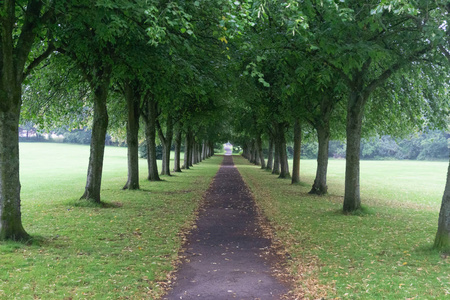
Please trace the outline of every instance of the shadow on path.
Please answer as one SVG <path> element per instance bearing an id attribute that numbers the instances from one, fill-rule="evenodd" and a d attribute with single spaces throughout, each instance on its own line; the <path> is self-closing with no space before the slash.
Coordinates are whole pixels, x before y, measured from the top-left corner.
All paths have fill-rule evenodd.
<path id="1" fill-rule="evenodd" d="M 278 299 L 289 290 L 271 275 L 270 262 L 264 253 L 271 246 L 271 241 L 263 236 L 257 220 L 257 214 L 254 202 L 238 171 L 234 166 L 232 156 L 225 156 L 221 167 L 215 177 L 213 183 L 206 194 L 204 208 L 200 211 L 196 227 L 189 236 L 186 248 L 186 258 L 176 274 L 176 280 L 173 288 L 164 299 Z"/>

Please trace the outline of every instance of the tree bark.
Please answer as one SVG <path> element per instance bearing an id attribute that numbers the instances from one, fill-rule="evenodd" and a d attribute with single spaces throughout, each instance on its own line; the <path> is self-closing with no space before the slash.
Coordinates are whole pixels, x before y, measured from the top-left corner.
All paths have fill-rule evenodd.
<path id="1" fill-rule="evenodd" d="M 94 92 L 94 116 L 90 148 L 90 154 L 85 191 L 80 199 L 85 199 L 96 203 L 100 203 L 101 183 L 103 167 L 106 134 L 108 123 L 107 100 L 111 77 L 112 68 L 107 66 L 103 66 L 101 67 L 97 67 L 98 71 L 95 77 L 90 79 L 91 88 Z"/>
<path id="2" fill-rule="evenodd" d="M 161 180 L 158 174 L 157 162 L 156 155 L 156 141 L 155 143 L 156 135 L 156 126 L 157 104 L 153 96 L 149 95 L 146 100 L 146 104 L 145 125 L 145 131 L 147 147 L 148 178 L 149 181 L 159 181 Z"/>
<path id="3" fill-rule="evenodd" d="M 274 157 L 273 152 L 273 141 L 272 137 L 269 137 L 269 141 L 268 156 L 266 168 L 268 170 L 272 170 L 273 168 L 273 161 Z"/>
<path id="4" fill-rule="evenodd" d="M 280 164 L 280 149 L 279 140 L 275 135 L 274 144 L 274 160 L 272 174 L 274 174 L 279 175 L 281 171 Z"/>
<path id="5" fill-rule="evenodd" d="M 256 143 L 257 141 L 257 148 L 259 160 L 259 164 L 261 165 L 261 169 L 265 169 L 266 167 L 266 165 L 262 149 L 262 144 L 261 135 L 258 135 L 257 138 Z"/>
<path id="6" fill-rule="evenodd" d="M 12 105 L 5 110 L 2 104 L 2 109 L 0 109 L 0 240 L 24 240 L 29 238 L 29 237 L 22 225 L 20 205 L 20 189 L 21 189 L 19 177 L 19 145 L 18 132 L 20 109 L 20 105 Z M 21 93 L 20 85 L 17 89 L 11 88 L 11 92 L 6 99 L 1 97 L 1 101 L 5 103 L 20 103 Z"/>
<path id="7" fill-rule="evenodd" d="M 21 217 L 21 209 L 19 169 L 19 135 L 18 131 L 22 99 L 22 85 L 23 81 L 30 71 L 51 54 L 53 47 L 50 47 L 30 63 L 30 53 L 40 28 L 43 24 L 40 19 L 43 1 L 29 1 L 19 22 L 16 14 L 19 10 L 19 4 L 14 1 L 2 1 L 0 38 L 1 42 L 0 47 L 0 240 L 27 240 L 29 236 L 23 227 Z M 19 11 L 24 11 L 22 6 Z M 27 62 L 29 63 L 25 69 Z"/>
<path id="8" fill-rule="evenodd" d="M 279 178 L 288 178 L 290 177 L 287 157 L 286 146 L 285 134 L 284 129 L 285 125 L 279 122 L 278 127 L 277 137 L 278 139 L 278 145 L 279 149 L 278 150 L 279 154 L 280 172 Z"/>
<path id="9" fill-rule="evenodd" d="M 189 129 L 186 131 L 185 140 L 184 161 L 182 169 L 189 169 L 191 165 L 191 156 L 192 158 L 191 151 L 191 133 Z"/>
<path id="10" fill-rule="evenodd" d="M 164 133 L 160 124 L 158 120 L 157 120 L 156 124 L 157 124 L 158 135 L 163 147 L 162 160 L 162 166 L 161 175 L 165 175 L 170 176 L 170 158 L 173 136 L 173 121 L 170 115 L 167 116 L 166 125 L 166 132 L 165 136 Z"/>
<path id="11" fill-rule="evenodd" d="M 449 165 L 447 175 L 447 179 L 441 205 L 439 216 L 437 233 L 435 239 L 434 244 L 434 248 L 443 251 L 450 252 L 450 158 L 449 161 Z"/>
<path id="12" fill-rule="evenodd" d="M 140 107 L 140 94 L 134 86 L 131 83 L 127 82 L 124 85 L 124 94 L 127 105 L 128 116 L 127 127 L 127 142 L 128 164 L 128 178 L 126 183 L 123 189 L 135 190 L 139 189 L 139 142 L 138 138 L 139 128 L 139 119 L 140 115 L 139 111 Z"/>
<path id="13" fill-rule="evenodd" d="M 357 210 L 361 208 L 360 191 L 360 145 L 363 113 L 365 100 L 359 91 L 352 91 L 349 97 L 349 101 L 347 107 L 347 122 L 346 129 L 347 139 L 346 162 L 345 185 L 345 193 L 344 198 L 343 211 L 347 213 Z"/>
<path id="14" fill-rule="evenodd" d="M 293 184 L 300 183 L 300 160 L 301 152 L 302 132 L 300 122 L 297 118 L 294 124 L 294 148 L 293 165 L 293 169 L 291 183 Z"/>
<path id="15" fill-rule="evenodd" d="M 318 151 L 317 164 L 316 175 L 311 191 L 308 193 L 312 194 L 323 195 L 327 193 L 327 177 L 328 155 L 329 150 L 330 130 L 329 123 L 325 123 L 316 127 L 318 138 Z"/>
<path id="16" fill-rule="evenodd" d="M 182 172 L 181 169 L 181 158 L 180 160 L 181 153 L 182 133 L 180 126 L 178 126 L 178 127 L 175 134 L 175 142 L 174 163 L 174 167 L 173 171 L 176 172 Z"/>
<path id="17" fill-rule="evenodd" d="M 253 164 L 254 163 L 256 165 L 260 165 L 260 155 L 258 141 L 256 138 L 253 143 L 254 160 Z"/>

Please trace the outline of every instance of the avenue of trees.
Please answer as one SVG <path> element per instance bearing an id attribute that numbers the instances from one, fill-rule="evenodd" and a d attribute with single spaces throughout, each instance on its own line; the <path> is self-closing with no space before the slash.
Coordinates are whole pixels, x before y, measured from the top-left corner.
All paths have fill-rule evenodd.
<path id="1" fill-rule="evenodd" d="M 179 172 L 212 155 L 215 143 L 228 141 L 241 146 L 245 157 L 282 178 L 290 178 L 294 184 L 300 182 L 300 156 L 303 136 L 316 137 L 318 146 L 317 171 L 310 193 L 327 194 L 327 168 L 330 139 L 345 140 L 346 163 L 344 213 L 351 213 L 361 209 L 359 166 L 362 138 L 387 135 L 402 137 L 428 128 L 447 129 L 450 104 L 447 92 L 450 67 L 450 31 L 448 27 L 450 4 L 444 0 L 420 0 L 416 1 L 378 0 L 243 1 L 223 0 L 212 1 L 108 0 L 58 0 L 4 0 L 0 9 L 1 30 L 0 137 L 0 240 L 21 240 L 29 238 L 21 223 L 19 167 L 19 123 L 33 121 L 41 128 L 89 126 L 92 131 L 87 179 L 82 199 L 100 203 L 104 148 L 107 131 L 125 137 L 128 148 L 128 174 L 123 189 L 139 189 L 139 141 L 145 140 L 148 164 L 148 180 L 159 181 L 159 176 Z M 450 177 L 445 188 L 435 247 L 450 250 Z M 159 171 L 156 164 L 156 139 L 161 142 L 163 166 Z M 287 142 L 293 142 L 293 166 L 288 166 Z M 174 167 L 170 167 L 170 150 L 175 145 Z M 268 148 L 268 160 L 263 154 L 263 148 Z M 184 158 L 179 157 L 184 144 Z"/>

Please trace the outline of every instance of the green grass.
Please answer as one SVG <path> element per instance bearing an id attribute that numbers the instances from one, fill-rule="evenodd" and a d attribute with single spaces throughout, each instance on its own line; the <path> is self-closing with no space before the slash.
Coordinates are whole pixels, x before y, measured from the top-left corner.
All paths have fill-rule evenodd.
<path id="1" fill-rule="evenodd" d="M 362 161 L 361 166 L 361 195 L 365 209 L 363 214 L 346 216 L 341 213 L 343 197 L 343 181 L 345 169 L 345 160 L 330 160 L 329 195 L 320 197 L 307 194 L 314 179 L 315 161 L 302 160 L 301 185 L 291 185 L 289 180 L 282 180 L 249 164 L 243 158 L 235 158 L 238 167 L 261 207 L 275 228 L 277 240 L 286 247 L 290 257 L 289 270 L 296 277 L 297 293 L 305 293 L 307 298 L 390 299 L 445 299 L 450 297 L 450 271 L 449 260 L 431 249 L 437 227 L 437 219 L 443 192 L 448 164 L 443 162 L 389 161 Z"/>
<path id="2" fill-rule="evenodd" d="M 218 169 L 221 157 L 214 157 L 203 162 L 192 169 L 171 177 L 163 176 L 163 182 L 146 182 L 146 160 L 140 160 L 141 191 L 125 191 L 121 190 L 127 179 L 126 148 L 106 147 L 102 192 L 102 201 L 109 203 L 110 208 L 82 207 L 75 206 L 84 190 L 89 152 L 89 146 L 54 144 L 22 143 L 20 147 L 21 155 L 22 212 L 24 228 L 34 237 L 32 244 L 27 245 L 11 242 L 0 243 L 0 299 L 30 299 L 34 298 L 51 299 L 141 299 L 156 298 L 161 295 L 169 273 L 178 257 L 178 252 L 182 244 L 183 237 L 180 233 L 190 227 L 195 217 L 195 211 L 204 193 Z"/>

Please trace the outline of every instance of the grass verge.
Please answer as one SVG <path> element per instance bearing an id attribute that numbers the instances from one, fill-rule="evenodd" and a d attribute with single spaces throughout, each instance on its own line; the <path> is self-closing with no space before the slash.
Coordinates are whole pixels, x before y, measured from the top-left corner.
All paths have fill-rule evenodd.
<path id="1" fill-rule="evenodd" d="M 214 157 L 203 162 L 192 169 L 171 177 L 163 176 L 164 181 L 158 182 L 145 181 L 146 176 L 145 159 L 141 163 L 141 191 L 127 191 L 121 190 L 126 180 L 126 148 L 106 148 L 101 200 L 106 203 L 106 208 L 76 204 L 84 189 L 89 147 L 83 146 L 56 144 L 21 144 L 21 168 L 23 224 L 26 229 L 34 238 L 29 245 L 11 242 L 0 242 L 0 299 L 156 299 L 162 294 L 182 243 L 180 232 L 190 227 L 195 218 L 195 211 L 218 168 L 222 158 Z"/>
<path id="2" fill-rule="evenodd" d="M 307 184 L 291 185 L 289 180 L 282 180 L 249 164 L 246 160 L 240 157 L 235 157 L 235 162 L 244 179 L 250 188 L 261 208 L 275 228 L 277 241 L 283 244 L 287 250 L 289 259 L 289 270 L 296 279 L 294 294 L 311 299 L 323 298 L 332 299 L 444 299 L 450 296 L 450 272 L 449 259 L 431 249 L 436 230 L 438 213 L 438 204 L 443 191 L 443 185 L 437 193 L 440 197 L 423 196 L 415 185 L 415 180 L 420 178 L 421 186 L 427 185 L 434 186 L 434 175 L 430 177 L 416 169 L 414 174 L 410 174 L 408 169 L 402 170 L 396 167 L 396 162 L 389 167 L 390 162 L 378 162 L 372 165 L 366 163 L 364 176 L 376 178 L 376 186 L 380 186 L 378 194 L 376 188 L 368 186 L 368 197 L 362 192 L 364 208 L 360 214 L 345 216 L 342 212 L 342 185 L 331 175 L 330 180 L 330 194 L 323 197 L 308 195 L 314 173 L 308 173 L 308 167 L 302 177 Z M 412 177 L 409 184 L 404 179 L 392 182 L 390 173 L 378 173 L 384 168 L 400 178 Z M 430 169 L 437 169 L 433 163 L 420 162 L 426 171 Z M 403 195 L 401 191 L 410 187 L 415 193 Z M 430 188 L 423 190 L 425 196 Z M 389 198 L 395 194 L 395 199 Z"/>

